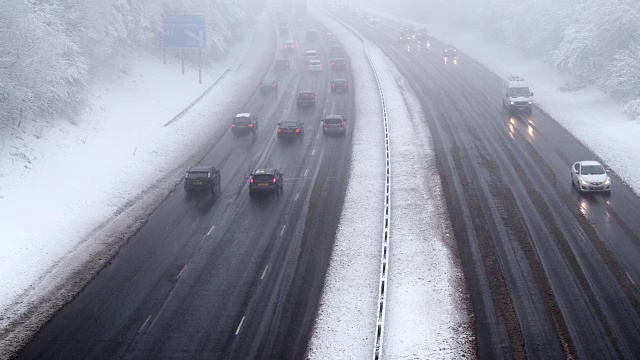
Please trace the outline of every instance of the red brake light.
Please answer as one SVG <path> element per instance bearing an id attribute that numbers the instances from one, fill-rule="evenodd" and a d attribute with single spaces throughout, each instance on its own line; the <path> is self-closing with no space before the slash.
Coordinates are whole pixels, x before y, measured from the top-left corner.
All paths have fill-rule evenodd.
<path id="1" fill-rule="evenodd" d="M 279 133 L 283 132 L 282 131 L 282 129 L 280 128 L 276 131 Z"/>
<path id="2" fill-rule="evenodd" d="M 253 184 L 254 183 L 254 179 L 252 178 L 250 178 L 250 183 Z"/>
<path id="3" fill-rule="evenodd" d="M 344 127 L 344 121 L 341 122 L 341 127 Z"/>
<path id="4" fill-rule="evenodd" d="M 300 128 L 297 128 L 296 131 L 296 133 L 300 133 Z"/>
<path id="5" fill-rule="evenodd" d="M 277 178 L 275 177 L 274 176 L 273 181 L 274 184 L 277 183 Z"/>
<path id="6" fill-rule="evenodd" d="M 234 124 L 232 124 L 231 127 L 234 128 L 237 126 Z"/>
<path id="7" fill-rule="evenodd" d="M 250 124 L 247 126 L 251 127 L 254 127 L 254 124 Z"/>

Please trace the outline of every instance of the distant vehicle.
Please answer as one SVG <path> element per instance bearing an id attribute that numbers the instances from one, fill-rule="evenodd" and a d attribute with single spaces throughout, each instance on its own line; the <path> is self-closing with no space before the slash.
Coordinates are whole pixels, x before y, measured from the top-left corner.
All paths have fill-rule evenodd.
<path id="1" fill-rule="evenodd" d="M 280 139 L 301 139 L 304 131 L 304 123 L 298 120 L 293 121 L 282 121 L 278 123 L 277 138 Z"/>
<path id="2" fill-rule="evenodd" d="M 406 24 L 403 31 L 404 32 L 411 36 L 416 35 L 416 29 L 413 25 L 409 24 Z"/>
<path id="3" fill-rule="evenodd" d="M 446 45 L 443 51 L 444 64 L 446 65 L 451 64 L 456 65 L 458 61 L 457 56 L 457 49 L 452 45 Z"/>
<path id="4" fill-rule="evenodd" d="M 331 67 L 332 70 L 337 71 L 344 70 L 346 69 L 347 63 L 345 59 L 341 57 L 337 58 L 333 58 L 330 63 Z"/>
<path id="5" fill-rule="evenodd" d="M 290 51 L 295 49 L 296 48 L 296 44 L 295 42 L 291 40 L 288 40 L 283 42 L 282 47 L 283 50 L 287 50 Z"/>
<path id="6" fill-rule="evenodd" d="M 346 79 L 342 78 L 338 78 L 331 81 L 331 92 L 345 93 L 349 91 L 349 81 Z"/>
<path id="7" fill-rule="evenodd" d="M 423 41 L 423 42 L 429 40 L 430 38 L 429 32 L 425 29 L 417 29 L 416 32 L 416 40 Z"/>
<path id="8" fill-rule="evenodd" d="M 510 113 L 518 111 L 531 115 L 533 106 L 533 92 L 531 92 L 529 84 L 521 77 L 511 75 L 506 77 L 503 79 L 502 94 L 502 101 L 503 107 L 507 108 Z"/>
<path id="9" fill-rule="evenodd" d="M 372 26 L 378 26 L 379 24 L 379 19 L 375 17 L 373 17 L 369 20 L 369 24 Z"/>
<path id="10" fill-rule="evenodd" d="M 275 63 L 274 65 L 275 69 L 282 70 L 289 69 L 290 67 L 290 63 L 291 63 L 289 59 L 279 58 L 274 61 Z"/>
<path id="11" fill-rule="evenodd" d="M 315 30 L 307 30 L 305 37 L 307 41 L 313 42 L 317 40 L 317 31 Z"/>
<path id="12" fill-rule="evenodd" d="M 361 13 L 360 15 L 360 19 L 365 20 L 366 20 L 370 17 L 365 13 Z"/>
<path id="13" fill-rule="evenodd" d="M 325 40 L 328 41 L 333 41 L 334 39 L 334 35 L 332 33 L 328 32 L 326 33 L 325 34 Z"/>
<path id="14" fill-rule="evenodd" d="M 348 120 L 341 115 L 327 115 L 321 120 L 323 128 L 323 135 L 328 135 L 335 134 L 341 136 L 345 136 L 346 132 L 345 122 Z"/>
<path id="15" fill-rule="evenodd" d="M 310 60 L 308 66 L 308 70 L 311 72 L 322 72 L 323 70 L 323 66 L 320 60 L 314 59 L 315 60 Z"/>
<path id="16" fill-rule="evenodd" d="M 283 190 L 283 175 L 278 169 L 257 169 L 250 175 L 249 186 L 249 195 L 253 197 L 259 194 L 271 194 L 275 193 L 278 197 Z"/>
<path id="17" fill-rule="evenodd" d="M 297 108 L 313 106 L 315 105 L 316 98 L 316 94 L 314 92 L 308 91 L 304 91 L 302 92 L 298 92 L 296 100 Z"/>
<path id="18" fill-rule="evenodd" d="M 608 174 L 608 170 L 603 167 L 598 161 L 581 161 L 573 164 L 571 171 L 572 185 L 576 187 L 581 192 L 611 192 L 611 180 Z"/>
<path id="19" fill-rule="evenodd" d="M 261 93 L 265 94 L 273 92 L 278 92 L 278 79 L 274 76 L 267 76 L 260 82 L 259 87 L 259 89 Z"/>
<path id="20" fill-rule="evenodd" d="M 258 118 L 251 115 L 251 113 L 241 113 L 236 115 L 232 122 L 231 129 L 233 134 L 237 136 L 242 134 L 251 132 L 255 134 L 258 127 Z"/>
<path id="21" fill-rule="evenodd" d="M 344 58 L 344 50 L 342 46 L 336 45 L 334 45 L 330 47 L 330 57 L 333 58 Z"/>
<path id="22" fill-rule="evenodd" d="M 212 166 L 196 166 L 187 171 L 184 182 L 184 188 L 188 195 L 189 194 L 195 192 L 207 191 L 211 192 L 214 196 L 221 190 L 221 183 L 220 171 Z"/>
<path id="23" fill-rule="evenodd" d="M 303 55 L 303 60 L 307 63 L 309 63 L 311 60 L 318 59 L 318 56 L 316 51 L 314 50 L 307 50 Z"/>
<path id="24" fill-rule="evenodd" d="M 398 40 L 399 43 L 410 43 L 412 39 L 411 38 L 407 33 L 403 32 L 401 32 L 399 37 Z"/>

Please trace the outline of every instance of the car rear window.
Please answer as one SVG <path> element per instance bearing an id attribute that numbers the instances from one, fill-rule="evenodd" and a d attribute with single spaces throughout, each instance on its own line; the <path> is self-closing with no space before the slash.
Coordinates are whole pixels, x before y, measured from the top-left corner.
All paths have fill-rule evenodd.
<path id="1" fill-rule="evenodd" d="M 331 125 L 341 124 L 342 123 L 342 119 L 334 118 L 327 118 L 326 120 L 325 118 L 325 123 Z"/>
<path id="2" fill-rule="evenodd" d="M 298 124 L 296 122 L 292 121 L 287 121 L 285 122 L 281 122 L 281 127 L 298 127 Z"/>
<path id="3" fill-rule="evenodd" d="M 241 124 L 249 124 L 251 122 L 249 118 L 234 118 L 234 123 Z"/>
<path id="4" fill-rule="evenodd" d="M 311 93 L 299 93 L 299 97 L 302 98 L 312 98 L 313 96 L 313 94 Z"/>
<path id="5" fill-rule="evenodd" d="M 253 176 L 254 182 L 271 182 L 273 179 L 273 175 L 265 174 L 261 174 L 259 175 L 255 175 Z"/>
<path id="6" fill-rule="evenodd" d="M 196 178 L 204 178 L 208 177 L 208 173 L 206 172 L 188 172 L 187 174 L 187 178 L 193 179 Z"/>

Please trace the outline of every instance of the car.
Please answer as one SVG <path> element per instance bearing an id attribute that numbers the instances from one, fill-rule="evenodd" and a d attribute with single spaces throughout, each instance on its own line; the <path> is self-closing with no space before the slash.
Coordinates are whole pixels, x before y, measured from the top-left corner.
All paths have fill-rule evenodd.
<path id="1" fill-rule="evenodd" d="M 304 132 L 304 123 L 297 120 L 288 120 L 286 121 L 282 121 L 278 123 L 277 136 L 278 139 L 301 139 Z"/>
<path id="2" fill-rule="evenodd" d="M 306 34 L 305 35 L 306 40 L 312 42 L 316 41 L 318 37 L 317 35 L 317 31 L 315 30 L 307 30 Z"/>
<path id="3" fill-rule="evenodd" d="M 349 91 L 349 82 L 347 79 L 341 78 L 335 78 L 337 79 L 333 79 L 330 83 L 331 88 L 331 92 L 338 92 L 340 93 Z"/>
<path id="4" fill-rule="evenodd" d="M 323 70 L 323 66 L 320 60 L 314 59 L 315 60 L 310 60 L 308 64 L 308 70 L 311 72 L 322 72 Z"/>
<path id="5" fill-rule="evenodd" d="M 360 19 L 365 20 L 366 20 L 370 17 L 365 13 L 361 13 L 363 14 L 360 14 Z"/>
<path id="6" fill-rule="evenodd" d="M 572 186 L 575 186 L 579 192 L 611 192 L 611 180 L 608 174 L 610 171 L 597 161 L 580 161 L 573 164 L 571 171 Z"/>
<path id="7" fill-rule="evenodd" d="M 451 64 L 456 65 L 458 61 L 457 56 L 457 49 L 452 45 L 446 45 L 443 51 L 444 64 L 447 65 L 451 63 Z"/>
<path id="8" fill-rule="evenodd" d="M 342 46 L 336 45 L 334 45 L 330 47 L 330 57 L 333 58 L 344 58 L 344 50 Z"/>
<path id="9" fill-rule="evenodd" d="M 425 29 L 417 29 L 416 32 L 416 40 L 422 41 L 426 41 L 429 40 L 429 32 Z"/>
<path id="10" fill-rule="evenodd" d="M 274 76 L 266 76 L 259 84 L 259 89 L 262 94 L 267 94 L 273 92 L 278 92 L 278 79 Z"/>
<path id="11" fill-rule="evenodd" d="M 298 93 L 296 97 L 296 103 L 298 108 L 304 107 L 313 106 L 315 105 L 316 95 L 314 92 L 308 91 L 303 91 Z"/>
<path id="12" fill-rule="evenodd" d="M 375 17 L 373 17 L 369 20 L 369 24 L 374 27 L 379 25 L 379 19 Z"/>
<path id="13" fill-rule="evenodd" d="M 337 57 L 339 58 L 333 58 L 330 63 L 331 69 L 335 71 L 345 70 L 347 65 L 347 63 L 345 59 L 341 57 Z"/>
<path id="14" fill-rule="evenodd" d="M 340 136 L 345 136 L 346 132 L 345 122 L 348 120 L 341 115 L 326 115 L 321 121 L 323 129 L 323 135 L 336 134 Z"/>
<path id="15" fill-rule="evenodd" d="M 283 190 L 283 175 L 278 169 L 272 168 L 267 169 L 257 169 L 250 175 L 249 186 L 249 193 L 250 197 L 254 197 L 259 194 L 266 194 L 275 193 L 278 197 Z"/>
<path id="16" fill-rule="evenodd" d="M 332 33 L 328 32 L 324 35 L 326 41 L 333 41 L 334 39 L 334 35 Z"/>
<path id="17" fill-rule="evenodd" d="M 290 65 L 291 63 L 289 59 L 281 58 L 276 58 L 274 62 L 274 68 L 278 70 L 285 70 L 290 68 Z"/>
<path id="18" fill-rule="evenodd" d="M 405 26 L 403 31 L 409 35 L 414 36 L 416 32 L 416 27 L 410 24 L 405 25 Z"/>
<path id="19" fill-rule="evenodd" d="M 219 170 L 212 166 L 195 166 L 188 170 L 185 176 L 184 184 L 184 188 L 187 194 L 190 194 L 195 192 L 210 191 L 215 196 L 220 191 L 221 187 L 220 181 L 221 181 Z"/>
<path id="20" fill-rule="evenodd" d="M 316 59 L 318 59 L 318 56 L 316 51 L 314 50 L 308 50 L 304 52 L 303 56 L 303 60 L 307 63 L 309 63 L 309 61 Z"/>
<path id="21" fill-rule="evenodd" d="M 251 113 L 239 113 L 233 118 L 231 128 L 233 134 L 237 136 L 242 134 L 251 132 L 255 134 L 258 127 L 258 117 L 253 117 Z"/>
<path id="22" fill-rule="evenodd" d="M 286 40 L 288 41 L 284 41 L 282 45 L 282 49 L 287 51 L 291 51 L 296 49 L 296 43 L 292 40 Z"/>
<path id="23" fill-rule="evenodd" d="M 400 43 L 408 43 L 411 41 L 411 37 L 407 34 L 405 32 L 401 32 L 398 41 Z"/>

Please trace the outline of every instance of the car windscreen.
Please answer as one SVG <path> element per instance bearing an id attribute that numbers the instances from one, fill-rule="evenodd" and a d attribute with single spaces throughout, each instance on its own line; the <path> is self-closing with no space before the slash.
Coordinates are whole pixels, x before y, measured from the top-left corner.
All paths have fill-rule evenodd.
<path id="1" fill-rule="evenodd" d="M 200 178 L 206 178 L 208 177 L 208 173 L 206 172 L 188 172 L 187 174 L 187 178 L 191 179 Z"/>
<path id="2" fill-rule="evenodd" d="M 254 182 L 271 182 L 273 179 L 273 175 L 265 174 L 261 174 L 259 175 L 255 175 L 253 176 Z"/>
<path id="3" fill-rule="evenodd" d="M 602 166 L 598 165 L 583 165 L 581 168 L 581 174 L 584 175 L 600 175 L 605 173 L 605 169 Z"/>
<path id="4" fill-rule="evenodd" d="M 517 87 L 513 88 L 510 88 L 509 91 L 510 96 L 514 97 L 521 96 L 528 96 L 530 95 L 530 91 L 528 87 Z"/>
<path id="5" fill-rule="evenodd" d="M 247 124 L 251 123 L 251 120 L 248 118 L 234 118 L 234 123 L 239 124 Z"/>
<path id="6" fill-rule="evenodd" d="M 342 119 L 336 118 L 326 118 L 324 122 L 329 125 L 337 125 L 342 124 Z"/>

